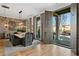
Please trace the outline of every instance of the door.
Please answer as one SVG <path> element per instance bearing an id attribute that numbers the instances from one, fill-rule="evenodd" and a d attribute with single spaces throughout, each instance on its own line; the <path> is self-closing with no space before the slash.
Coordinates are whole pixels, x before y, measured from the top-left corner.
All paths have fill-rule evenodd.
<path id="1" fill-rule="evenodd" d="M 59 15 L 59 19 L 57 20 L 59 20 L 59 24 L 58 35 L 57 43 L 63 46 L 70 48 L 70 31 L 71 25 L 70 27 L 71 23 L 70 25 L 71 21 L 70 23 L 71 18 L 70 20 L 71 16 L 71 13 L 69 12 L 67 13 L 66 13 Z"/>
<path id="2" fill-rule="evenodd" d="M 67 9 L 67 10 L 62 10 L 61 12 L 59 11 L 55 13 L 58 15 L 54 16 L 53 17 L 53 37 L 54 43 L 60 46 L 67 47 L 67 48 L 71 48 L 70 44 L 71 44 L 70 40 L 71 36 L 71 32 L 70 34 L 71 30 L 70 32 L 71 26 L 71 14 L 70 9 Z M 70 11 L 66 11 L 68 10 L 69 10 Z"/>

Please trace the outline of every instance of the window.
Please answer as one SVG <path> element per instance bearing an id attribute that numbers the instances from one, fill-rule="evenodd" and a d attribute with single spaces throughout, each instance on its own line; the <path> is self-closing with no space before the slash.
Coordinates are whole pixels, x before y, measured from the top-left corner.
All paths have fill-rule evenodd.
<path id="1" fill-rule="evenodd" d="M 52 22 L 53 22 L 53 36 L 55 36 L 54 39 L 56 44 L 60 45 L 61 46 L 70 48 L 70 35 L 71 35 L 70 30 L 71 29 L 71 12 L 70 12 L 70 8 L 64 9 L 65 10 L 57 11 L 57 12 L 55 12 L 56 15 L 55 15 L 56 17 L 53 17 L 53 21 Z M 54 32 L 56 32 L 56 35 L 54 34 Z M 56 20 L 58 21 L 56 22 Z M 56 22 L 56 25 L 55 22 Z M 57 18 L 57 19 L 56 19 Z M 56 26 L 57 25 L 57 26 Z"/>

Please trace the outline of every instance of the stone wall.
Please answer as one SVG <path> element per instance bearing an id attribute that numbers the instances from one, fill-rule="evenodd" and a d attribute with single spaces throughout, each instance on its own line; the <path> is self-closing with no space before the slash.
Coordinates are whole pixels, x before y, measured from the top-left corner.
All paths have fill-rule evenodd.
<path id="1" fill-rule="evenodd" d="M 25 27 L 26 25 L 26 21 L 24 20 L 19 19 L 11 18 L 0 16 L 0 37 L 1 37 L 3 33 L 7 33 L 11 31 L 14 31 L 15 29 L 15 27 L 19 27 L 19 23 L 21 23 L 22 22 Z"/>

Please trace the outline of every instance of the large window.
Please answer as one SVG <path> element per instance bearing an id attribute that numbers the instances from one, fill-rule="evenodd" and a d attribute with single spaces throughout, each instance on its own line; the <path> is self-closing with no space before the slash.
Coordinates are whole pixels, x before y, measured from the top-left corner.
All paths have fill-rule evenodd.
<path id="1" fill-rule="evenodd" d="M 71 13 L 67 13 L 60 15 L 60 25 L 59 30 L 60 28 L 60 33 L 61 35 L 70 36 L 70 21 Z"/>
<path id="2" fill-rule="evenodd" d="M 59 31 L 58 35 L 59 33 L 58 38 L 58 43 L 68 46 L 70 45 L 70 22 L 71 18 L 70 20 L 71 16 L 71 13 L 69 13 L 71 12 L 59 15 L 60 19 L 59 17 Z"/>
<path id="3" fill-rule="evenodd" d="M 52 20 L 53 26 L 53 38 L 55 41 L 54 42 L 59 45 L 62 46 L 70 48 L 70 38 L 71 32 L 70 34 L 71 28 L 71 15 L 70 8 L 67 9 L 55 12 L 55 16 L 53 16 L 53 22 Z"/>

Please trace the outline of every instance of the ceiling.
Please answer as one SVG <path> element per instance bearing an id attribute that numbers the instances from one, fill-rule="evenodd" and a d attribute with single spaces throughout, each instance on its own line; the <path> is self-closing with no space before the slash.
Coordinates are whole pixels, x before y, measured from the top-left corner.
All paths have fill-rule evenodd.
<path id="1" fill-rule="evenodd" d="M 51 10 L 49 11 L 53 10 L 52 11 L 66 6 L 70 5 L 70 3 L 0 3 L 0 16 L 4 16 L 12 18 L 17 18 L 18 20 L 19 16 L 19 11 L 23 10 L 22 11 L 22 18 L 25 19 L 26 19 L 32 16 L 37 15 L 38 15 L 46 10 Z M 10 7 L 10 9 L 6 9 L 1 7 L 1 5 L 5 5 L 9 7 Z"/>

